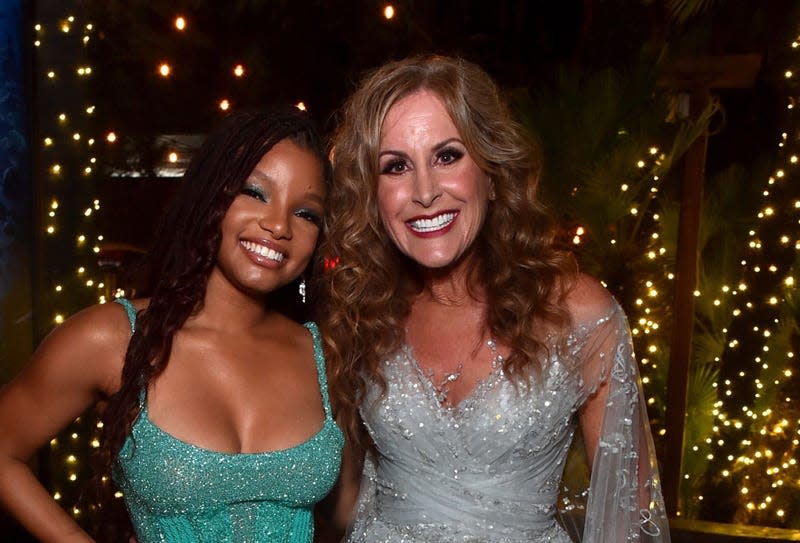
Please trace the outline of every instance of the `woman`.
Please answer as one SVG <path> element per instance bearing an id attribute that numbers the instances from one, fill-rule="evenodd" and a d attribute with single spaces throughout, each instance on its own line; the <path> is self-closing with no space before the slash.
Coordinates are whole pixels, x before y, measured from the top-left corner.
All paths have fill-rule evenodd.
<path id="1" fill-rule="evenodd" d="M 320 341 L 314 323 L 299 324 L 279 312 L 276 299 L 283 289 L 294 287 L 312 259 L 320 235 L 329 174 L 324 148 L 306 113 L 289 106 L 262 112 L 241 113 L 228 118 L 197 152 L 165 218 L 153 252 L 152 298 L 93 306 L 77 314 L 53 331 L 37 350 L 30 365 L 0 395 L 0 501 L 23 525 L 42 541 L 92 541 L 54 501 L 26 467 L 24 461 L 92 403 L 105 399 L 103 447 L 123 492 L 139 543 L 188 541 L 207 542 L 312 542 L 312 508 L 331 488 L 338 475 L 343 437 L 331 416 Z"/>
<path id="2" fill-rule="evenodd" d="M 348 540 L 356 542 L 569 542 L 569 536 L 556 521 L 560 482 L 575 428 L 579 426 L 592 472 L 582 540 L 587 542 L 668 541 L 669 537 L 645 410 L 625 317 L 619 306 L 597 281 L 578 273 L 572 257 L 555 247 L 553 226 L 535 195 L 538 164 L 519 126 L 512 121 L 493 81 L 479 68 L 463 60 L 438 56 L 408 59 L 387 64 L 365 77 L 343 109 L 340 127 L 334 139 L 334 182 L 329 202 L 331 225 L 323 253 L 338 261 L 327 277 L 328 298 L 322 323 L 333 387 L 356 391 L 336 403 L 337 416 L 361 451 L 369 449 L 358 507 Z M 358 469 L 343 469 L 342 496 L 352 495 Z M 369 438 L 358 441 L 362 421 Z"/>

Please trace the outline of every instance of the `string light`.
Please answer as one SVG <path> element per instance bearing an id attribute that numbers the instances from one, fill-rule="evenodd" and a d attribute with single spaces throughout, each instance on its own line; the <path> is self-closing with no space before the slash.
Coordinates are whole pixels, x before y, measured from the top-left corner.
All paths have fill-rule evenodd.
<path id="1" fill-rule="evenodd" d="M 731 317 L 738 319 L 747 314 L 738 329 L 726 329 L 728 350 L 722 357 L 727 364 L 748 366 L 749 371 L 741 370 L 725 381 L 724 401 L 717 410 L 717 419 L 723 422 L 715 427 L 717 450 L 709 471 L 713 478 L 715 468 L 720 477 L 737 487 L 740 497 L 736 518 L 742 523 L 786 526 L 787 519 L 799 514 L 797 495 L 800 490 L 800 474 L 796 470 L 796 457 L 799 452 L 796 436 L 800 430 L 800 420 L 779 417 L 775 402 L 792 403 L 797 386 L 792 368 L 792 336 L 797 333 L 797 325 L 786 302 L 798 297 L 794 266 L 800 245 L 787 231 L 781 232 L 782 225 L 796 224 L 800 203 L 792 193 L 797 190 L 782 183 L 798 163 L 797 141 L 784 129 L 778 140 L 778 160 L 784 162 L 764 182 L 769 189 L 761 192 L 763 201 L 755 217 L 759 227 L 748 232 L 751 239 L 747 245 L 753 254 L 741 260 L 742 275 L 758 281 L 757 287 L 749 288 L 746 279 L 737 284 L 737 293 L 750 296 L 745 305 L 731 308 Z M 789 125 L 795 134 L 798 130 L 798 122 L 793 112 L 797 96 L 789 96 L 787 103 Z M 783 76 L 788 80 L 795 80 L 795 69 L 786 69 Z M 743 413 L 741 419 L 730 416 L 735 410 Z M 799 43 L 796 39 L 790 46 L 796 51 Z M 772 285 L 772 292 L 762 293 Z"/>
<path id="2" fill-rule="evenodd" d="M 664 382 L 653 377 L 658 369 L 665 367 L 665 358 L 668 353 L 668 345 L 658 332 L 664 328 L 659 324 L 663 316 L 662 308 L 668 303 L 672 283 L 676 277 L 667 264 L 676 256 L 668 249 L 669 243 L 660 241 L 664 236 L 659 235 L 657 222 L 661 219 L 661 214 L 649 208 L 645 202 L 639 201 L 632 195 L 631 205 L 623 208 L 635 220 L 641 220 L 645 231 L 644 237 L 650 241 L 641 254 L 646 257 L 649 270 L 661 269 L 640 284 L 636 296 L 635 306 L 631 312 L 631 322 L 637 323 L 634 333 L 645 347 L 641 348 L 637 347 L 637 351 L 645 355 L 640 358 L 643 367 L 642 378 L 648 398 L 647 402 L 656 412 L 664 402 L 663 395 L 654 393 L 649 388 Z M 711 414 L 717 424 L 713 432 L 714 438 L 705 437 L 688 448 L 687 454 L 699 456 L 708 461 L 714 460 L 718 463 L 728 462 L 727 467 L 719 472 L 726 478 L 735 479 L 741 475 L 740 465 L 752 465 L 756 462 L 755 458 L 768 458 L 767 449 L 760 449 L 753 455 L 726 455 L 722 456 L 708 452 L 710 444 L 717 444 L 720 448 L 731 441 L 721 437 L 722 428 L 730 427 L 743 429 L 743 423 L 726 412 L 725 405 L 721 403 Z M 733 317 L 739 317 L 743 311 L 738 308 L 731 309 L 731 299 L 738 293 L 746 293 L 748 286 L 744 283 L 740 283 L 735 291 L 730 289 L 703 288 L 694 292 L 697 305 L 707 304 L 716 308 L 721 312 L 728 310 Z M 659 192 L 656 184 L 662 178 L 651 171 L 657 161 L 663 159 L 657 146 L 651 146 L 646 151 L 647 157 L 628 163 L 628 168 L 635 166 L 650 184 L 652 180 L 653 186 L 645 186 L 638 194 L 647 194 L 647 198 L 656 198 Z M 779 500 L 770 496 L 757 495 L 744 506 L 755 511 L 768 510 Z M 83 251 L 99 252 L 99 247 L 91 243 L 92 235 L 81 234 L 76 239 L 71 232 L 62 236 L 74 246 L 77 239 Z M 588 243 L 594 237 L 602 233 L 592 232 L 589 236 L 582 225 L 574 230 L 573 241 L 576 245 Z M 797 423 L 787 421 L 786 425 L 771 425 L 760 428 L 767 435 L 774 433 L 789 434 Z M 92 271 L 80 266 L 78 273 L 84 286 L 100 287 L 101 283 L 90 277 Z M 721 396 L 736 396 L 736 383 L 732 381 L 719 386 Z M 620 193 L 634 194 L 639 183 L 630 182 L 620 185 Z M 172 75 L 172 67 L 164 61 L 158 68 L 158 74 L 165 78 Z M 762 208 L 765 217 L 773 216 L 778 207 L 772 202 L 766 202 Z M 610 248 L 618 245 L 617 237 L 624 242 L 624 238 L 616 232 L 603 240 Z M 793 287 L 795 282 L 787 283 L 791 277 L 779 266 L 773 273 L 779 273 L 786 287 Z M 727 336 L 723 341 L 723 345 L 733 349 L 740 345 L 739 339 Z M 383 16 L 390 21 L 396 14 L 395 9 L 390 3 L 384 7 Z M 174 19 L 175 28 L 180 31 L 186 30 L 186 20 L 180 16 Z M 233 75 L 238 78 L 244 77 L 245 67 L 238 63 L 233 68 Z M 790 516 L 791 509 L 782 504 L 775 514 L 779 517 Z M 92 219 L 92 210 L 97 210 L 98 206 L 94 201 L 92 206 L 83 208 L 86 219 Z M 227 98 L 218 102 L 219 110 L 226 111 L 232 106 Z M 100 443 L 95 437 L 86 436 L 86 442 L 94 448 Z M 81 511 L 78 506 L 64 506 L 75 516 L 81 515 Z M 107 143 L 115 143 L 117 138 L 115 132 L 110 132 L 105 136 Z M 51 448 L 59 451 L 65 444 L 55 439 L 51 442 Z M 757 494 L 752 483 L 750 487 L 742 486 L 743 494 Z M 87 131 L 84 136 L 73 141 L 79 141 L 85 139 L 90 147 L 94 142 Z M 62 500 L 63 488 L 51 491 L 56 500 Z M 93 73 L 84 66 L 77 68 L 78 74 L 84 76 Z M 781 180 L 785 174 L 783 170 L 778 170 L 770 181 Z M 665 428 L 656 426 L 654 430 L 655 435 L 666 436 Z M 757 412 L 750 410 L 748 417 L 752 420 L 762 420 Z M 785 132 L 779 146 L 788 145 L 791 141 Z M 45 147 L 53 147 L 55 141 L 51 138 L 45 138 Z M 54 212 L 59 208 L 57 200 L 53 199 L 50 212 Z M 689 482 L 695 473 L 685 472 L 682 477 Z M 171 163 L 177 161 L 177 153 L 172 153 L 167 157 Z M 756 239 L 753 250 L 763 248 L 763 244 Z M 70 25 L 65 22 L 61 29 L 67 34 L 70 30 Z M 94 113 L 94 105 L 84 109 L 87 115 Z M 124 295 L 124 291 L 118 289 L 113 294 L 114 298 Z M 60 84 L 53 70 L 53 87 Z M 751 373 L 742 373 L 741 379 L 753 378 Z M 59 284 L 53 287 L 56 292 L 62 292 L 63 286 Z M 62 114 L 59 118 L 60 122 L 67 123 L 67 116 Z M 778 374 L 787 379 L 792 376 L 778 370 Z M 70 480 L 74 481 L 77 476 L 75 472 L 69 472 Z M 333 266 L 336 262 L 326 260 L 325 267 Z M 303 102 L 298 102 L 298 109 L 306 110 Z M 83 171 L 90 176 L 95 172 L 90 168 Z M 775 332 L 766 337 L 773 339 L 780 334 Z M 79 464 L 79 457 L 72 455 L 75 460 L 71 464 Z M 42 26 L 38 23 L 35 28 L 38 33 L 42 30 Z M 778 486 L 784 486 L 783 480 L 779 485 L 776 478 L 773 482 Z M 90 36 L 84 35 L 83 44 L 87 42 Z M 791 46 L 797 50 L 798 42 L 793 42 Z M 703 494 L 697 494 L 697 500 L 703 500 Z M 794 75 L 788 70 L 786 78 L 790 78 Z M 98 421 L 95 428 L 100 429 L 103 425 Z M 800 207 L 800 200 L 794 203 L 795 208 Z M 742 442 L 742 447 L 750 447 L 749 443 Z M 73 209 L 58 212 L 62 213 L 77 211 Z M 772 457 L 778 457 L 777 452 L 771 451 Z M 73 441 L 78 441 L 78 434 L 74 434 Z M 780 298 L 776 295 L 774 297 L 776 305 Z M 795 465 L 786 460 L 785 465 L 790 466 Z M 795 485 L 800 483 L 799 478 L 795 477 Z M 775 474 L 775 468 L 771 468 L 770 475 Z M 64 318 L 63 314 L 57 314 L 56 317 Z M 86 25 L 86 30 L 91 30 L 90 25 Z M 100 296 L 101 301 L 105 301 L 105 296 Z M 70 71 L 63 71 L 59 73 L 73 73 Z M 796 158 L 789 163 L 796 164 Z M 777 473 L 787 469 L 782 467 Z M 45 40 L 44 49 L 49 43 Z M 625 131 L 621 130 L 619 134 L 624 135 Z M 71 458 L 63 455 L 58 458 Z M 40 46 L 38 38 L 35 45 Z M 771 269 L 766 264 L 764 269 Z M 115 497 L 122 497 L 119 492 Z M 76 30 L 81 27 L 73 25 Z M 51 133 L 57 136 L 62 133 Z M 65 279 L 64 286 L 69 283 Z M 764 197 L 769 197 L 768 192 Z"/>
<path id="3" fill-rule="evenodd" d="M 89 122 L 96 108 L 84 100 L 88 91 L 86 87 L 89 78 L 96 75 L 86 56 L 86 46 L 95 27 L 90 23 L 83 24 L 70 15 L 60 20 L 36 23 L 35 63 L 49 84 L 43 87 L 40 100 L 59 105 L 60 111 L 51 119 L 42 121 L 41 130 L 49 135 L 40 140 L 42 149 L 48 158 L 38 167 L 40 172 L 47 174 L 42 176 L 43 201 L 47 202 L 39 219 L 47 238 L 43 241 L 45 260 L 42 265 L 48 270 L 43 287 L 54 295 L 46 297 L 43 309 L 50 316 L 49 323 L 36 333 L 43 335 L 52 327 L 61 325 L 75 311 L 97 300 L 99 288 L 96 248 L 88 243 L 90 230 L 74 231 L 77 223 L 70 217 L 82 211 L 80 201 L 92 203 L 83 207 L 82 229 L 94 227 L 94 215 L 100 208 L 100 201 L 86 193 L 93 190 L 95 157 L 86 157 L 85 153 L 95 140 L 92 133 L 97 129 Z M 93 422 L 78 417 L 65 432 L 50 440 L 49 447 L 52 479 L 50 493 L 74 518 L 85 517 L 87 511 L 77 506 L 81 489 L 78 481 L 88 476 L 85 453 L 98 439 L 96 435 L 86 431 L 85 425 Z M 106 141 L 113 142 L 117 137 L 111 132 Z M 64 74 L 76 74 L 73 78 L 59 77 Z"/>

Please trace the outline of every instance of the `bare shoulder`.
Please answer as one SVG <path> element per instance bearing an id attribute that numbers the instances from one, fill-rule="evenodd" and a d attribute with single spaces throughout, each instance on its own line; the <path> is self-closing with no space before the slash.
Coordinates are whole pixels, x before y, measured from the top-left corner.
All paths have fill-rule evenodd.
<path id="1" fill-rule="evenodd" d="M 125 309 L 118 303 L 108 303 L 91 306 L 76 313 L 52 331 L 42 342 L 33 357 L 32 364 L 34 368 L 39 367 L 52 374 L 67 374 L 75 371 L 76 379 L 81 375 L 106 393 L 114 392 L 117 385 L 131 334 L 131 326 Z"/>
<path id="2" fill-rule="evenodd" d="M 65 340 L 71 342 L 77 342 L 88 348 L 112 348 L 122 342 L 126 345 L 131 333 L 130 321 L 122 304 L 112 303 L 94 305 L 86 308 L 73 315 L 49 334 L 45 341 L 48 342 Z"/>
<path id="3" fill-rule="evenodd" d="M 125 354 L 130 336 L 130 327 L 125 308 L 115 303 L 89 307 L 77 313 L 58 326 L 41 342 L 28 365 L 9 383 L 4 387 L 0 396 L 0 446 L 5 453 L 21 459 L 28 458 L 54 435 L 93 404 L 115 392 L 118 388 Z"/>
<path id="4" fill-rule="evenodd" d="M 584 323 L 596 320 L 606 315 L 616 307 L 614 299 L 605 287 L 596 279 L 580 272 L 576 277 L 571 289 L 567 293 L 565 300 L 566 307 L 574 323 Z"/>
<path id="5" fill-rule="evenodd" d="M 302 352 L 308 352 L 309 349 L 313 349 L 313 340 L 311 330 L 305 326 L 287 318 L 283 318 L 280 327 L 284 338 L 292 349 Z"/>

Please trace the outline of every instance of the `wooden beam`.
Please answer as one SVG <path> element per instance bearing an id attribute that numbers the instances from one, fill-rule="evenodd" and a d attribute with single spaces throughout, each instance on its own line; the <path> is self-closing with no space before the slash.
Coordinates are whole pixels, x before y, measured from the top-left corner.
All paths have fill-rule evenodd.
<path id="1" fill-rule="evenodd" d="M 670 516 L 676 516 L 682 508 L 679 502 L 686 416 L 686 399 L 692 350 L 692 338 L 694 330 L 694 292 L 697 287 L 697 269 L 699 256 L 698 235 L 700 224 L 708 136 L 704 133 L 688 150 L 685 156 L 681 200 L 680 223 L 678 227 L 678 252 L 675 265 L 676 275 L 669 371 L 667 377 L 666 447 L 664 451 L 662 480 L 667 511 Z M 711 89 L 749 88 L 753 86 L 761 66 L 761 54 L 704 56 L 675 60 L 661 84 L 688 93 L 690 97 L 689 116 L 695 118 L 709 102 Z"/>
<path id="2" fill-rule="evenodd" d="M 667 76 L 661 83 L 682 90 L 691 91 L 699 87 L 704 87 L 708 89 L 733 89 L 752 88 L 761 66 L 762 58 L 761 54 L 744 54 L 742 55 L 707 56 L 678 59 L 672 63 Z"/>
<path id="3" fill-rule="evenodd" d="M 685 155 L 676 264 L 676 273 L 670 358 L 667 382 L 666 441 L 662 477 L 665 503 L 669 516 L 675 517 L 680 511 L 679 494 L 681 480 L 687 393 L 694 323 L 694 293 L 697 282 L 699 253 L 698 240 L 702 204 L 708 136 L 704 134 L 694 142 Z M 753 86 L 761 65 L 761 54 L 705 56 L 676 60 L 661 84 L 690 94 L 689 116 L 695 118 L 707 105 L 712 89 L 748 88 Z"/>
<path id="4" fill-rule="evenodd" d="M 664 496 L 668 514 L 673 517 L 680 511 L 679 492 L 682 469 L 687 392 L 694 323 L 694 293 L 697 283 L 699 249 L 698 242 L 708 137 L 705 133 L 696 139 L 686 153 L 684 160 L 684 175 L 682 183 L 673 313 L 672 334 L 667 389 L 666 445 L 664 459 Z M 707 89 L 700 87 L 690 94 L 690 115 L 695 116 L 704 110 L 711 97 Z"/>

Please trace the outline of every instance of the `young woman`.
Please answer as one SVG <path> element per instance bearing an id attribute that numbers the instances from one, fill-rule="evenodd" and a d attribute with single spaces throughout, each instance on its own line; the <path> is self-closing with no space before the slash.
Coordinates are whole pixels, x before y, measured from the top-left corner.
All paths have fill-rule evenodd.
<path id="1" fill-rule="evenodd" d="M 94 402 L 106 400 L 103 449 L 124 496 L 139 542 L 312 542 L 312 508 L 330 489 L 338 476 L 343 437 L 332 418 L 318 331 L 313 323 L 299 324 L 282 314 L 275 298 L 303 275 L 313 257 L 321 233 L 330 171 L 322 143 L 306 114 L 290 106 L 231 116 L 211 135 L 193 159 L 165 219 L 153 251 L 152 298 L 93 306 L 73 316 L 49 335 L 36 352 L 30 365 L 0 393 L 0 502 L 41 541 L 84 542 L 92 539 L 55 503 L 24 462 L 49 439 Z"/>
<path id="2" fill-rule="evenodd" d="M 491 543 L 572 542 L 558 520 L 560 479 L 576 428 L 581 432 L 592 473 L 582 533 L 584 543 L 670 541 L 652 443 L 625 316 L 617 303 L 597 281 L 578 272 L 571 256 L 556 248 L 553 224 L 535 194 L 538 163 L 520 127 L 512 119 L 493 81 L 481 68 L 460 59 L 435 56 L 408 59 L 381 66 L 362 81 L 343 109 L 340 127 L 334 139 L 334 183 L 329 201 L 330 229 L 323 252 L 339 260 L 327 277 L 328 299 L 322 321 L 334 388 L 354 390 L 337 405 L 337 417 L 358 445 L 362 422 L 369 434 L 360 450 L 369 449 L 359 503 L 348 541 L 363 543 L 447 543 L 456 541 Z M 351 497 L 359 479 L 348 461 L 340 494 Z"/>

